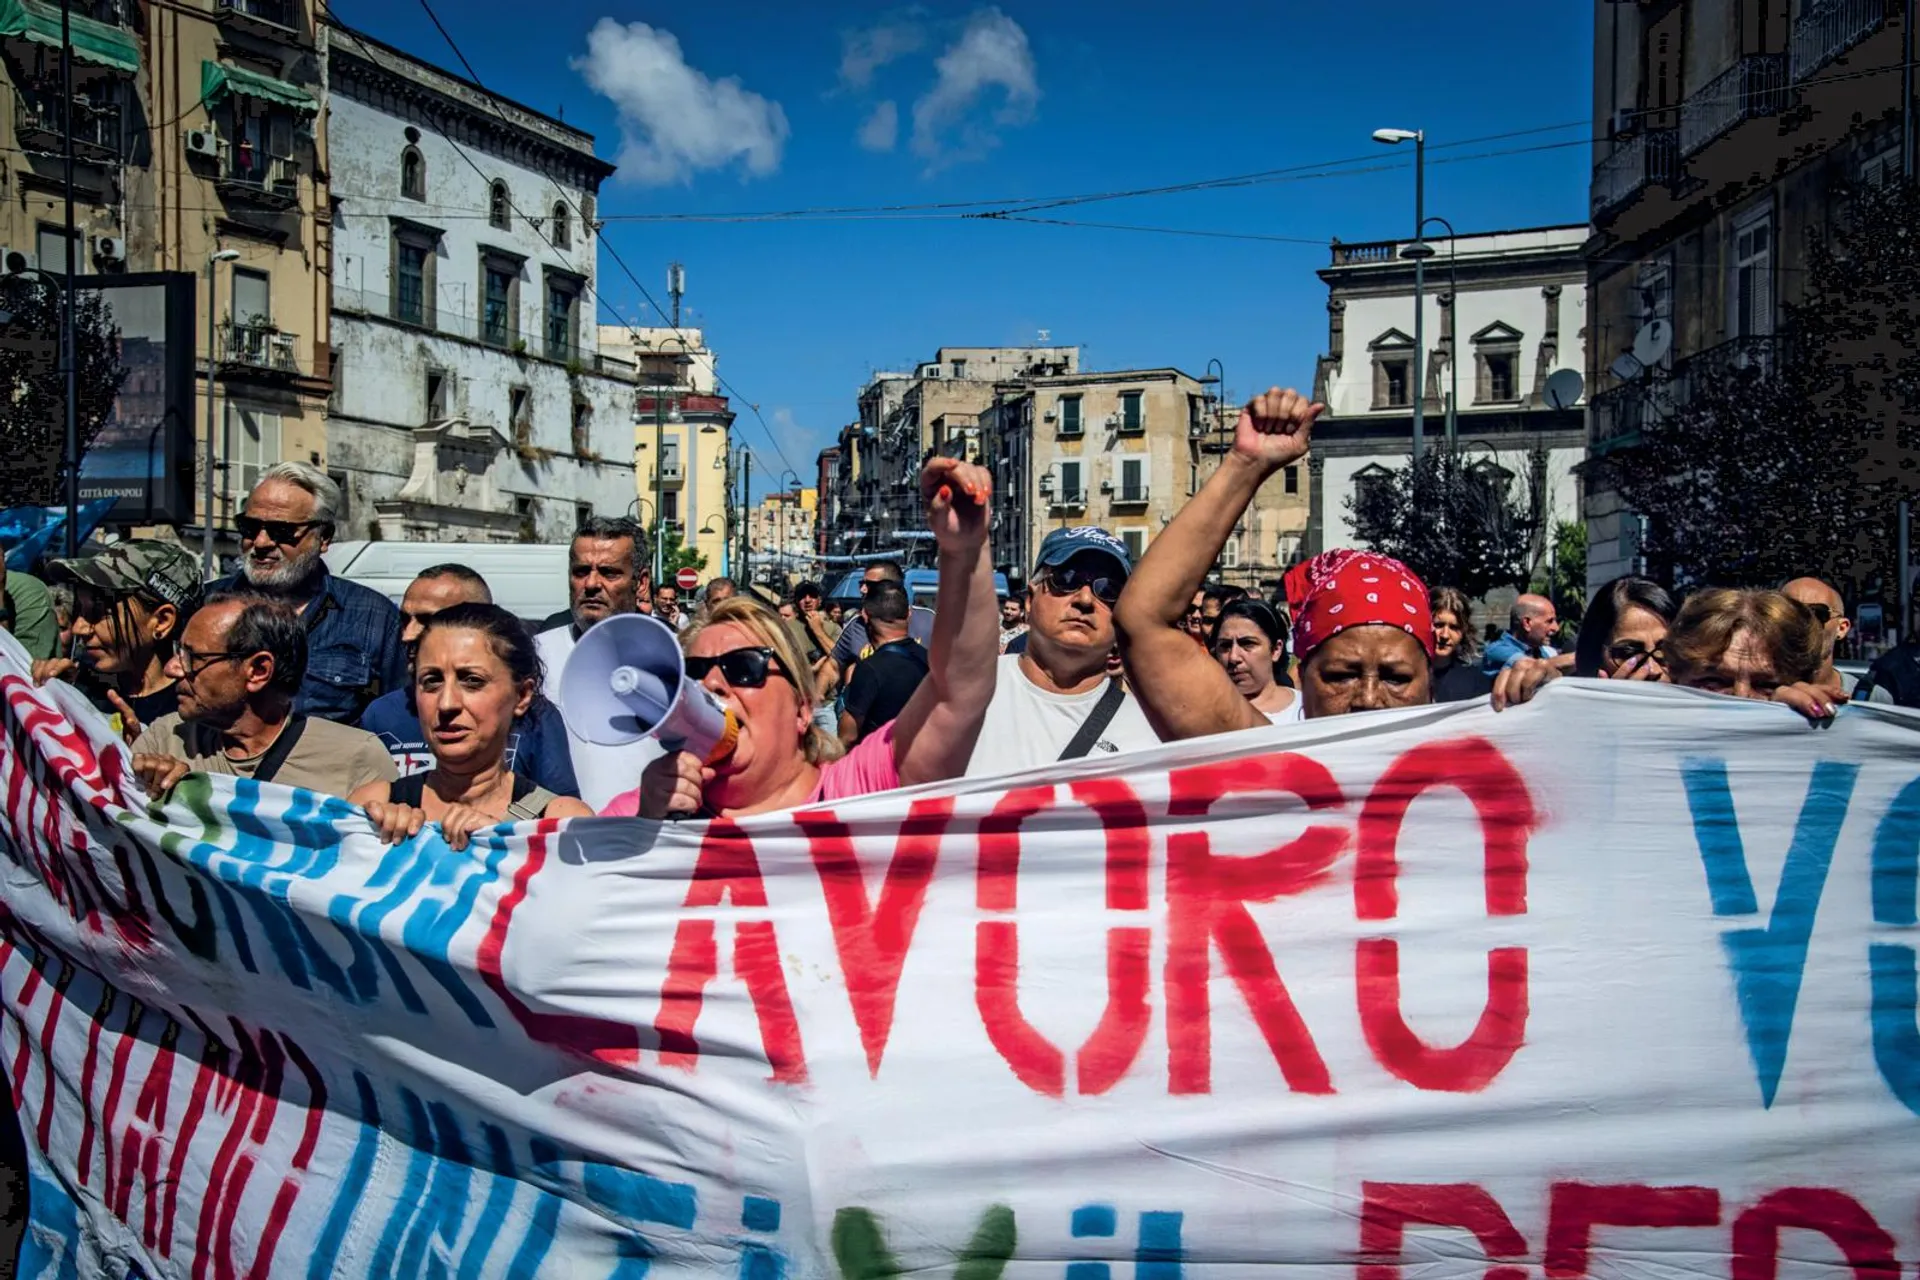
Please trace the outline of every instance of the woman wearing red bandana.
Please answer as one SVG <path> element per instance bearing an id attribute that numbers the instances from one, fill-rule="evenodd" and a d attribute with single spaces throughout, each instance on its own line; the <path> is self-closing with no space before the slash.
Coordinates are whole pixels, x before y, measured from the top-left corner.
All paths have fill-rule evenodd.
<path id="1" fill-rule="evenodd" d="M 1113 612 L 1131 688 L 1163 742 L 1240 729 L 1265 727 L 1268 719 L 1244 698 L 1217 664 L 1192 662 L 1191 640 L 1179 629 L 1189 602 L 1263 482 L 1307 454 L 1312 425 L 1326 406 L 1277 387 L 1249 402 L 1238 419 L 1232 451 L 1140 559 Z M 1300 691 L 1305 718 L 1426 704 L 1431 700 L 1432 621 L 1426 586 L 1400 563 L 1368 552 L 1333 550 L 1289 573 L 1287 595 L 1294 608 L 1294 649 L 1300 660 Z"/>

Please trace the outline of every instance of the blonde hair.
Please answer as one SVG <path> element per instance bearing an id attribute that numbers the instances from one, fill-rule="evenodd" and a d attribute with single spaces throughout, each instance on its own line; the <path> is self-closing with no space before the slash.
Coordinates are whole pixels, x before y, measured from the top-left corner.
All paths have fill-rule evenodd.
<path id="1" fill-rule="evenodd" d="M 1434 588 L 1431 595 L 1431 611 L 1435 616 L 1444 611 L 1453 614 L 1458 628 L 1462 634 L 1452 661 L 1455 666 L 1472 665 L 1480 660 L 1479 642 L 1474 632 L 1471 602 L 1460 589 L 1448 586 Z"/>
<path id="2" fill-rule="evenodd" d="M 682 652 L 689 650 L 698 636 L 707 628 L 727 624 L 747 631 L 759 644 L 773 651 L 779 673 L 793 688 L 801 706 L 811 711 L 820 701 L 812 672 L 787 622 L 767 606 L 748 596 L 735 594 L 707 607 L 681 635 Z M 842 756 L 845 746 L 815 721 L 808 726 L 800 745 L 804 758 L 811 764 L 822 764 Z"/>
<path id="3" fill-rule="evenodd" d="M 1767 653 L 1783 683 L 1811 682 L 1823 663 L 1824 647 L 1823 629 L 1807 607 L 1777 591 L 1711 588 L 1696 592 L 1683 603 L 1661 647 L 1663 660 L 1676 684 L 1686 684 L 1718 660 L 1739 633 L 1746 632 Z"/>

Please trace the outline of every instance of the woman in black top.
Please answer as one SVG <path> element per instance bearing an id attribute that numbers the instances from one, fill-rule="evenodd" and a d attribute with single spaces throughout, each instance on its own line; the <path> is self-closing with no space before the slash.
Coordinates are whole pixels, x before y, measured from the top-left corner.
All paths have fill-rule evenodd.
<path id="1" fill-rule="evenodd" d="M 462 603 L 436 613 L 425 624 L 414 663 L 415 700 L 425 739 L 436 760 L 432 770 L 390 783 L 371 783 L 348 798 L 364 807 L 383 837 L 393 843 L 415 834 L 426 822 L 438 822 L 451 849 L 464 850 L 473 833 L 507 822 L 591 816 L 592 810 L 577 798 L 556 796 L 508 770 L 504 761 L 516 718 L 525 715 L 540 684 L 540 665 L 530 633 L 509 611 L 491 604 Z"/>
<path id="2" fill-rule="evenodd" d="M 1433 665 L 1433 701 L 1438 702 L 1469 701 L 1486 697 L 1492 691 L 1493 679 L 1481 670 L 1478 646 L 1473 634 L 1470 602 L 1458 588 L 1440 587 L 1432 593 L 1435 654 Z"/>

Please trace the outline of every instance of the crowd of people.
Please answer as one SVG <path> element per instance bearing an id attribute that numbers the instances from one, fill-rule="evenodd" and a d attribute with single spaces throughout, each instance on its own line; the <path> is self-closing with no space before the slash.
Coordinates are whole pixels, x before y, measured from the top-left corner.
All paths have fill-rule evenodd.
<path id="1" fill-rule="evenodd" d="M 1680 599 L 1649 579 L 1621 577 L 1596 591 L 1566 651 L 1553 600 L 1523 593 L 1483 648 L 1468 596 L 1370 550 L 1332 550 L 1294 567 L 1273 599 L 1209 580 L 1225 542 L 1263 484 L 1305 455 L 1321 405 L 1277 388 L 1246 405 L 1221 465 L 1136 562 L 1122 540 L 1092 525 L 1055 529 L 1042 542 L 1022 590 L 997 594 L 989 538 L 993 478 L 978 466 L 939 457 L 921 476 L 938 571 L 932 608 L 912 603 L 900 563 L 876 559 L 861 568 L 856 605 L 805 581 L 785 595 L 715 577 L 695 597 L 649 579 L 645 530 L 630 519 L 589 519 L 570 543 L 567 611 L 533 624 L 496 605 L 482 576 L 453 561 L 422 570 L 399 604 L 329 572 L 322 556 L 337 527 L 340 492 L 318 468 L 286 462 L 265 472 L 236 522 L 243 544 L 238 573 L 205 584 L 194 556 L 175 542 L 135 539 L 45 566 L 45 582 L 20 573 L 0 577 L 0 621 L 34 658 L 34 677 L 82 686 L 128 742 L 139 784 L 159 798 L 198 772 L 302 785 L 362 807 L 383 837 L 397 842 L 434 823 L 454 848 L 497 823 L 598 814 L 665 819 L 746 815 L 953 778 L 990 776 L 1302 719 L 1483 698 L 1504 711 L 1560 679 L 1658 681 L 1786 704 L 1817 723 L 1852 698 L 1920 706 L 1920 644 L 1909 638 L 1860 680 L 1834 663 L 1851 625 L 1836 589 L 1810 577 L 1770 590 L 1707 588 Z M 648 740 L 615 747 L 592 741 L 569 722 L 560 676 L 581 637 L 608 617 L 647 612 L 678 634 L 686 671 L 729 710 L 736 729 L 724 752 L 704 758 Z"/>

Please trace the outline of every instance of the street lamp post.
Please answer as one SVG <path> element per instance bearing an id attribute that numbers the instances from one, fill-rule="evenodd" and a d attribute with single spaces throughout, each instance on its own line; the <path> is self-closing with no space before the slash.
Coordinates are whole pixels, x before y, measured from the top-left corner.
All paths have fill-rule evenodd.
<path id="1" fill-rule="evenodd" d="M 789 539 L 787 518 L 790 505 L 800 484 L 800 478 L 797 472 L 789 468 L 780 472 L 781 500 L 779 520 L 779 572 L 782 577 L 791 577 L 788 571 Z M 792 485 L 788 485 L 788 476 L 792 477 Z"/>
<path id="2" fill-rule="evenodd" d="M 1417 466 L 1422 456 L 1424 447 L 1424 256 L 1415 256 L 1414 343 L 1412 374 L 1412 458 Z M 1392 146 L 1411 140 L 1415 145 L 1415 203 L 1416 247 L 1420 244 L 1426 219 L 1424 213 L 1424 131 L 1392 128 L 1374 130 L 1372 136 L 1375 141 Z"/>
<path id="3" fill-rule="evenodd" d="M 1424 231 L 1428 223 L 1438 223 L 1446 229 L 1449 240 L 1448 287 L 1452 301 L 1450 311 L 1453 318 L 1453 331 L 1449 347 L 1449 370 L 1450 386 L 1445 425 L 1446 446 L 1451 451 L 1456 443 L 1458 392 L 1458 369 L 1460 360 L 1459 323 L 1459 298 L 1457 284 L 1457 232 L 1446 218 L 1430 214 L 1422 222 L 1419 236 L 1403 255 L 1417 261 L 1434 256 L 1433 248 L 1424 241 Z"/>
<path id="4" fill-rule="evenodd" d="M 215 548 L 214 525 L 216 454 L 215 401 L 215 372 L 217 365 L 215 321 L 216 313 L 216 271 L 218 262 L 235 262 L 241 255 L 237 250 L 224 249 L 210 255 L 207 262 L 207 357 L 205 391 L 206 401 L 206 436 L 204 454 L 203 513 L 203 575 L 210 580 L 215 576 Z"/>

